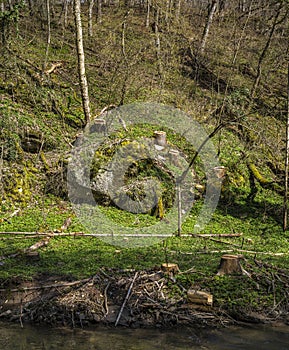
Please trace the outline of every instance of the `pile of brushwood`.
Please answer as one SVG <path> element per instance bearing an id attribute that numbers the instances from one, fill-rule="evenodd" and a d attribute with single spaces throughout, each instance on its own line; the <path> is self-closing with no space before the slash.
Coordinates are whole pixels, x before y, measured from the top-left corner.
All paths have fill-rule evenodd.
<path id="1" fill-rule="evenodd" d="M 189 302 L 187 296 L 187 290 L 173 275 L 156 268 L 152 270 L 145 271 L 102 269 L 95 275 L 89 278 L 78 280 L 42 275 L 32 281 L 10 280 L 3 283 L 3 287 L 0 291 L 0 319 L 23 323 L 28 322 L 47 324 L 56 326 L 84 327 L 94 324 L 116 325 L 134 327 L 173 327 L 177 325 L 192 325 L 200 327 L 207 327 L 226 326 L 232 324 L 241 324 L 245 322 L 264 323 L 280 321 L 287 324 L 286 313 L 281 312 L 280 306 L 284 309 L 284 305 L 275 305 L 271 313 L 265 313 L 257 315 L 240 310 L 238 314 L 216 304 L 212 306 L 196 305 Z M 273 275 L 265 272 L 266 268 L 260 261 L 255 261 L 259 264 L 260 272 L 264 268 L 262 273 L 255 274 L 256 269 L 249 264 L 245 264 L 247 271 L 256 284 L 262 283 L 271 276 L 272 284 L 276 278 L 288 286 L 289 276 L 282 271 L 276 270 Z"/>

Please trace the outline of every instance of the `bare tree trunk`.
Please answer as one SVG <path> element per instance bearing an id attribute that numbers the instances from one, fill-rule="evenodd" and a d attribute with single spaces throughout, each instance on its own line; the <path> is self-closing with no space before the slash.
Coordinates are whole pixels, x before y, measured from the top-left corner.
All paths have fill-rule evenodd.
<path id="1" fill-rule="evenodd" d="M 217 0 L 214 0 L 212 3 L 209 13 L 209 14 L 204 31 L 202 37 L 199 51 L 201 55 L 204 53 L 205 48 L 207 41 L 208 36 L 211 24 L 212 24 L 213 18 L 217 8 L 218 2 Z"/>
<path id="2" fill-rule="evenodd" d="M 102 0 L 97 0 L 97 23 L 101 23 L 102 21 Z"/>
<path id="3" fill-rule="evenodd" d="M 288 187 L 289 173 L 288 175 L 289 167 L 289 64 L 288 62 L 287 77 L 287 116 L 286 137 L 286 145 L 285 166 L 285 187 L 284 195 L 283 216 L 283 230 L 285 231 L 287 230 L 288 214 Z"/>
<path id="4" fill-rule="evenodd" d="M 60 24 L 62 20 L 62 16 L 63 18 L 63 28 L 66 28 L 67 26 L 68 10 L 68 4 L 69 0 L 63 0 L 62 7 L 59 17 L 58 23 Z"/>
<path id="5" fill-rule="evenodd" d="M 94 0 L 90 0 L 89 3 L 88 20 L 88 36 L 91 37 L 93 36 L 93 26 L 92 17 L 94 4 Z"/>
<path id="6" fill-rule="evenodd" d="M 165 17 L 165 22 L 167 25 L 169 18 L 171 6 L 171 0 L 166 0 L 166 4 Z"/>
<path id="7" fill-rule="evenodd" d="M 50 45 L 51 41 L 51 26 L 50 9 L 50 0 L 46 0 L 47 22 L 47 38 L 46 49 L 44 61 L 43 66 L 43 72 L 46 70 L 48 58 Z"/>
<path id="8" fill-rule="evenodd" d="M 146 22 L 146 26 L 148 29 L 150 22 L 150 18 L 151 4 L 151 0 L 147 0 L 147 7 Z"/>
<path id="9" fill-rule="evenodd" d="M 159 28 L 159 14 L 160 10 L 158 6 L 155 10 L 155 23 L 154 28 L 155 38 L 156 48 L 156 52 L 158 67 L 159 76 L 162 77 L 163 71 L 162 67 L 161 52 L 161 46 Z"/>
<path id="10" fill-rule="evenodd" d="M 253 99 L 255 96 L 256 91 L 259 84 L 262 73 L 262 65 L 265 58 L 268 50 L 270 46 L 274 32 L 278 23 L 278 18 L 280 14 L 282 6 L 282 5 L 281 1 L 278 9 L 275 15 L 273 24 L 270 31 L 268 39 L 263 49 L 258 61 L 257 72 L 257 73 L 253 87 L 251 93 L 251 98 Z"/>
<path id="11" fill-rule="evenodd" d="M 181 7 L 182 0 L 178 0 L 176 4 L 176 11 L 175 16 L 177 21 L 178 21 L 180 17 Z"/>
<path id="12" fill-rule="evenodd" d="M 31 17 L 32 16 L 34 15 L 34 5 L 33 0 L 28 0 L 29 13 Z"/>
<path id="13" fill-rule="evenodd" d="M 81 89 L 81 93 L 83 109 L 86 123 L 88 123 L 91 117 L 89 97 L 88 89 L 88 85 L 86 76 L 85 65 L 85 58 L 83 44 L 82 26 L 81 15 L 81 7 L 80 0 L 74 0 L 74 12 L 76 31 L 76 44 L 78 59 L 78 69 L 80 85 Z"/>

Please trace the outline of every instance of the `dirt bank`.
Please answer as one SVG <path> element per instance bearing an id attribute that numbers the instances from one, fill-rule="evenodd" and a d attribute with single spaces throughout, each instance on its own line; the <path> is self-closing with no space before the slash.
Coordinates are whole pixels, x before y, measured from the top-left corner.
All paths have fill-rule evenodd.
<path id="1" fill-rule="evenodd" d="M 212 306 L 195 305 L 188 302 L 185 289 L 174 280 L 173 276 L 165 274 L 161 271 L 102 271 L 88 279 L 75 280 L 53 276 L 42 275 L 30 281 L 23 281 L 16 279 L 2 282 L 2 287 L 0 291 L 0 319 L 23 323 L 28 322 L 75 327 L 83 327 L 94 324 L 119 325 L 133 327 L 165 327 L 185 324 L 203 327 L 225 326 L 231 324 L 239 324 L 244 322 L 265 323 L 274 323 L 273 319 L 267 317 L 263 314 L 256 314 L 245 312 L 238 312 L 238 314 Z M 283 319 L 277 321 L 288 322 Z"/>

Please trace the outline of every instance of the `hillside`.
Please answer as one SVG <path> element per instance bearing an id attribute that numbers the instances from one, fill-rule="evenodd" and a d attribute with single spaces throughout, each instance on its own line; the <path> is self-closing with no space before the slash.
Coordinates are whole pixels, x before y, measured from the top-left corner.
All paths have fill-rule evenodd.
<path id="1" fill-rule="evenodd" d="M 88 237 L 55 237 L 42 246 L 39 260 L 28 261 L 25 249 L 40 240 L 37 234 L 79 232 L 89 233 L 89 229 L 81 224 L 71 207 L 67 194 L 67 167 L 77 138 L 85 127 L 78 73 L 74 23 L 72 3 L 52 1 L 44 3 L 3 3 L 0 15 L 1 31 L 0 64 L 0 227 L 2 234 L 0 244 L 0 279 L 18 284 L 17 275 L 21 280 L 45 274 L 60 275 L 70 279 L 90 276 L 103 267 L 110 269 L 151 269 L 169 259 L 177 261 L 183 271 L 192 268 L 192 256 L 198 275 L 181 275 L 176 281 L 187 288 L 192 284 L 201 285 L 215 294 L 217 307 L 232 310 L 248 308 L 255 311 L 280 312 L 280 317 L 284 316 L 288 307 L 286 290 L 288 273 L 283 271 L 288 265 L 288 234 L 282 230 L 286 138 L 289 10 L 287 1 L 207 1 L 175 2 L 158 0 L 154 1 L 101 1 L 82 4 L 82 18 L 86 67 L 90 101 L 93 118 L 99 117 L 102 110 L 137 103 L 157 103 L 183 111 L 188 116 L 202 125 L 208 135 L 220 124 L 223 128 L 212 138 L 220 163 L 226 170 L 219 203 L 213 218 L 202 233 L 213 234 L 241 234 L 229 241 L 189 237 L 181 239 L 174 237 L 149 248 L 122 249 Z M 168 195 L 163 198 L 165 215 L 159 211 L 146 214 L 134 214 L 103 203 L 102 212 L 118 224 L 135 228 L 152 226 L 165 219 L 173 196 L 169 181 L 165 184 Z M 154 128 L 137 125 L 115 135 L 115 141 L 109 140 L 95 156 L 94 164 L 98 170 L 116 151 L 118 145 L 132 144 L 140 136 L 153 137 Z M 214 278 L 222 251 L 228 251 L 233 254 L 242 253 L 245 258 L 245 266 L 252 278 L 240 277 L 247 291 L 242 295 L 238 279 Z M 195 165 L 197 200 L 182 227 L 182 234 L 191 234 L 204 199 L 203 193 L 206 186 L 206 178 L 201 159 L 197 158 Z M 176 132 L 179 121 L 175 120 L 176 128 L 172 130 L 166 129 L 169 144 L 180 150 L 188 162 L 197 151 Z M 156 162 L 139 164 L 138 170 L 129 169 L 142 177 L 158 176 L 163 180 L 169 178 L 167 170 L 156 170 Z M 12 237 L 4 232 L 30 232 L 31 236 Z"/>

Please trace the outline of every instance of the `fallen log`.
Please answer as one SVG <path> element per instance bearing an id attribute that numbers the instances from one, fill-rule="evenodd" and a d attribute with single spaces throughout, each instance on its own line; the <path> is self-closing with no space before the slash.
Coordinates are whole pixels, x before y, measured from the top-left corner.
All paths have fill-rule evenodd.
<path id="1" fill-rule="evenodd" d="M 47 236 L 49 237 L 46 237 L 39 241 L 29 247 L 24 249 L 23 252 L 24 253 L 26 254 L 32 252 L 30 251 L 34 251 L 44 246 L 47 246 L 51 238 L 51 236 Z"/>
<path id="2" fill-rule="evenodd" d="M 29 235 L 50 236 L 72 236 L 95 237 L 103 237 L 112 236 L 112 234 L 93 233 L 75 232 L 58 232 L 56 230 L 52 232 L 42 232 L 32 231 L 28 232 L 12 231 L 0 231 L 0 235 Z M 182 234 L 182 237 L 190 238 L 193 237 L 199 238 L 218 237 L 240 237 L 243 233 L 233 233 L 231 234 Z M 116 235 L 114 236 L 135 237 L 173 237 L 176 235 L 172 234 L 123 234 L 121 235 Z"/>
<path id="3" fill-rule="evenodd" d="M 39 256 L 39 254 L 36 254 L 36 250 L 37 250 L 42 247 L 48 245 L 49 242 L 51 238 L 51 236 L 48 236 L 46 237 L 27 248 L 21 250 L 16 253 L 8 255 L 9 256 L 1 256 L 0 259 L 1 264 L 0 265 L 4 265 L 3 259 L 4 260 L 11 258 L 14 258 L 20 256 L 21 254 L 25 254 L 27 257 L 31 257 L 33 259 L 37 259 Z"/>

